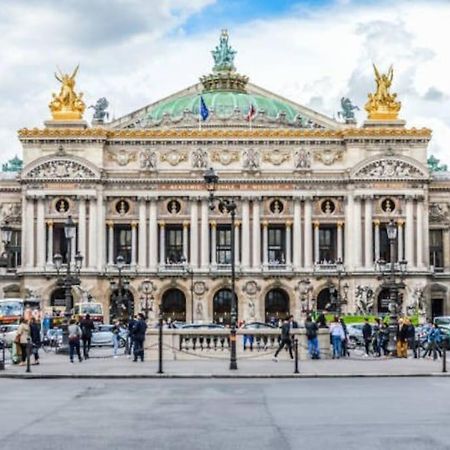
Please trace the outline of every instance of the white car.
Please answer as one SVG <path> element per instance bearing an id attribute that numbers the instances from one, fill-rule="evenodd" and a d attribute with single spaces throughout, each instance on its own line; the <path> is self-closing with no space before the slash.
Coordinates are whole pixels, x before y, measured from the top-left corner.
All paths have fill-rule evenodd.
<path id="1" fill-rule="evenodd" d="M 0 328 L 0 339 L 4 341 L 9 347 L 14 341 L 19 325 L 15 324 L 10 324 L 8 325 L 1 325 Z"/>

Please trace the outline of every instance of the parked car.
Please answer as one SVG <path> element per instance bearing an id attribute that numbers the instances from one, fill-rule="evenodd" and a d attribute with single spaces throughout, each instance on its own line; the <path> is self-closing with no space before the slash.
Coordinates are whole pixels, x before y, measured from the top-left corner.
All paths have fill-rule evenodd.
<path id="1" fill-rule="evenodd" d="M 113 346 L 113 335 L 112 331 L 113 325 L 109 324 L 101 324 L 97 326 L 92 334 L 91 346 L 95 346 L 99 347 L 104 346 Z M 119 347 L 125 347 L 128 334 L 128 330 L 122 327 L 119 334 L 120 337 L 119 342 Z"/>
<path id="2" fill-rule="evenodd" d="M 276 329 L 278 328 L 273 325 L 267 323 L 261 322 L 254 321 L 256 322 L 249 322 L 244 324 L 241 328 L 244 329 Z"/>
<path id="3" fill-rule="evenodd" d="M 222 325 L 213 323 L 194 323 L 192 324 L 186 324 L 181 327 L 181 329 L 187 330 L 192 329 L 190 330 L 195 330 L 200 329 L 198 330 L 207 329 L 222 329 L 226 328 Z"/>
<path id="4" fill-rule="evenodd" d="M 0 339 L 5 342 L 7 346 L 11 346 L 15 338 L 17 330 L 19 325 L 15 324 L 9 324 L 7 325 L 1 325 L 0 328 Z"/>
<path id="5" fill-rule="evenodd" d="M 364 323 L 355 323 L 351 324 L 346 324 L 347 330 L 349 345 L 349 347 L 352 348 L 356 347 L 358 345 L 363 345 L 364 341 L 362 333 L 362 329 L 364 325 Z"/>

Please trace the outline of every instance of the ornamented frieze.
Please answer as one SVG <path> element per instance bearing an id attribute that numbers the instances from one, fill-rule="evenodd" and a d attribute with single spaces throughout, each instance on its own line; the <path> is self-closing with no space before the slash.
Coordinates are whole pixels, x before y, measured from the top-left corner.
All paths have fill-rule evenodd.
<path id="1" fill-rule="evenodd" d="M 133 152 L 122 149 L 118 151 L 114 151 L 110 149 L 107 149 L 107 154 L 109 159 L 116 162 L 119 166 L 125 166 L 134 161 L 137 159 L 137 152 Z"/>
<path id="2" fill-rule="evenodd" d="M 355 175 L 355 177 L 373 178 L 417 178 L 427 176 L 413 165 L 407 162 L 396 159 L 381 159 L 368 164 L 359 170 Z"/>
<path id="3" fill-rule="evenodd" d="M 290 152 L 286 150 L 274 149 L 270 149 L 272 150 L 267 150 L 263 152 L 263 161 L 266 162 L 270 163 L 276 166 L 278 166 L 282 164 L 290 159 Z"/>
<path id="4" fill-rule="evenodd" d="M 242 164 L 244 169 L 252 171 L 257 170 L 260 168 L 260 155 L 259 151 L 253 148 L 248 148 L 243 151 L 242 156 Z"/>
<path id="5" fill-rule="evenodd" d="M 299 149 L 295 151 L 294 156 L 294 160 L 295 168 L 298 169 L 309 169 L 311 166 L 311 152 L 305 149 Z"/>
<path id="6" fill-rule="evenodd" d="M 182 162 L 187 160 L 187 153 L 186 151 L 178 150 L 173 149 L 161 154 L 160 158 L 162 162 L 168 162 L 171 166 L 175 166 Z"/>
<path id="7" fill-rule="evenodd" d="M 195 168 L 200 169 L 207 168 L 208 164 L 208 154 L 206 150 L 201 148 L 197 148 L 192 151 L 191 158 L 192 167 Z"/>
<path id="8" fill-rule="evenodd" d="M 98 176 L 89 168 L 76 161 L 68 159 L 53 159 L 55 160 L 48 161 L 39 165 L 24 175 L 24 178 L 31 179 L 40 179 L 44 180 L 51 179 L 87 179 L 98 178 Z"/>
<path id="9" fill-rule="evenodd" d="M 218 162 L 223 165 L 226 166 L 234 162 L 240 161 L 239 160 L 239 152 L 235 150 L 214 150 L 211 154 L 211 160 L 214 162 Z"/>
<path id="10" fill-rule="evenodd" d="M 151 149 L 144 149 L 139 153 L 140 167 L 141 169 L 148 170 L 156 170 L 157 166 L 158 157 L 157 152 Z"/>
<path id="11" fill-rule="evenodd" d="M 334 149 L 336 150 L 328 149 L 324 149 L 316 152 L 314 154 L 315 159 L 321 162 L 326 165 L 331 165 L 335 163 L 336 161 L 341 160 L 344 152 L 343 149 Z"/>

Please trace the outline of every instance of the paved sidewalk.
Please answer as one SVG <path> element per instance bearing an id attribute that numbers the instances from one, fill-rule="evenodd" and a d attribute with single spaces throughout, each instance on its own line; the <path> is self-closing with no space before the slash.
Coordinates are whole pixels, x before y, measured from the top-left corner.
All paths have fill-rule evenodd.
<path id="1" fill-rule="evenodd" d="M 371 377 L 446 375 L 442 373 L 442 360 L 435 361 L 427 359 L 354 358 L 335 360 L 299 361 L 300 375 L 294 374 L 294 362 L 283 357 L 276 363 L 269 359 L 238 360 L 238 371 L 229 371 L 229 360 L 172 360 L 164 361 L 162 377 L 198 378 L 207 377 L 253 377 L 257 378 L 276 377 L 353 377 L 373 376 Z M 67 355 L 57 355 L 53 353 L 41 353 L 41 365 L 32 365 L 30 374 L 26 374 L 26 367 L 14 365 L 7 365 L 6 370 L 0 372 L 0 377 L 63 378 L 135 378 L 158 377 L 157 370 L 157 361 L 154 359 L 136 363 L 126 356 L 122 355 L 117 358 L 110 357 L 110 350 L 98 350 L 92 352 L 93 357 L 88 360 L 81 362 L 70 363 Z"/>

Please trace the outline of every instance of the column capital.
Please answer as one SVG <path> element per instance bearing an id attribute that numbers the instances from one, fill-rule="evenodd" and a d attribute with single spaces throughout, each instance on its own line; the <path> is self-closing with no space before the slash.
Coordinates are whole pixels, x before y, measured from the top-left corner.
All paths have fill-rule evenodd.
<path id="1" fill-rule="evenodd" d="M 401 227 L 402 226 L 404 225 L 405 221 L 404 219 L 398 219 L 397 221 L 397 225 Z"/>
<path id="2" fill-rule="evenodd" d="M 286 223 L 286 227 L 289 228 L 291 227 L 293 223 L 292 220 L 288 220 L 284 223 Z"/>
<path id="3" fill-rule="evenodd" d="M 136 221 L 132 221 L 131 223 L 131 227 L 134 228 L 136 228 L 138 226 L 138 222 Z"/>
<path id="4" fill-rule="evenodd" d="M 110 228 L 112 228 L 114 226 L 114 222 L 112 220 L 108 220 L 107 222 L 106 220 L 106 226 Z"/>
<path id="5" fill-rule="evenodd" d="M 241 221 L 237 220 L 235 222 L 235 228 L 240 226 L 241 225 Z"/>
<path id="6" fill-rule="evenodd" d="M 316 221 L 313 222 L 314 229 L 315 228 L 319 228 L 320 224 L 320 222 L 316 220 Z"/>
<path id="7" fill-rule="evenodd" d="M 183 228 L 188 228 L 190 223 L 190 222 L 186 220 L 184 221 L 183 222 Z M 164 222 L 162 221 L 161 220 L 160 224 L 162 223 L 164 226 Z"/>
<path id="8" fill-rule="evenodd" d="M 53 227 L 54 221 L 50 219 L 46 221 L 47 226 L 52 227 Z"/>
<path id="9" fill-rule="evenodd" d="M 380 225 L 380 221 L 379 219 L 375 219 L 374 221 L 373 219 L 373 223 L 375 226 L 379 226 Z"/>
<path id="10" fill-rule="evenodd" d="M 264 228 L 268 227 L 268 222 L 267 220 L 263 220 L 261 223 Z"/>
<path id="11" fill-rule="evenodd" d="M 166 227 L 165 226 L 165 222 L 163 221 L 158 221 L 159 226 L 162 228 Z"/>
<path id="12" fill-rule="evenodd" d="M 343 221 L 339 221 L 336 223 L 337 227 L 338 228 L 342 228 L 344 226 L 344 222 Z"/>

